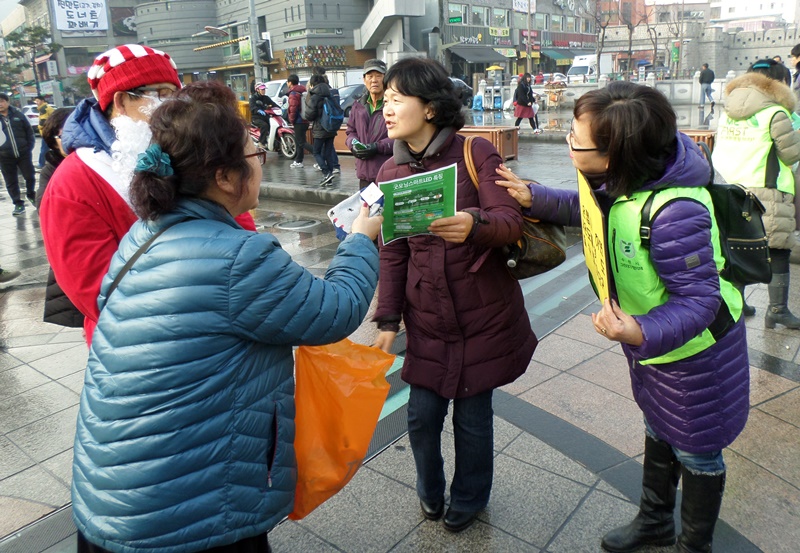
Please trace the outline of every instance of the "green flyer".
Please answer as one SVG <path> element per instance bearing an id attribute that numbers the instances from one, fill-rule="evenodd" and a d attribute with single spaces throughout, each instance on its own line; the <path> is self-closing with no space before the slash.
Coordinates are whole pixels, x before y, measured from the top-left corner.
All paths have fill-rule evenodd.
<path id="1" fill-rule="evenodd" d="M 457 197 L 457 165 L 453 164 L 450 166 L 400 179 L 381 183 L 380 188 L 384 195 L 385 200 L 383 212 L 382 237 L 385 244 L 397 239 L 423 234 L 429 234 L 428 227 L 431 221 L 442 218 L 454 216 Z"/>

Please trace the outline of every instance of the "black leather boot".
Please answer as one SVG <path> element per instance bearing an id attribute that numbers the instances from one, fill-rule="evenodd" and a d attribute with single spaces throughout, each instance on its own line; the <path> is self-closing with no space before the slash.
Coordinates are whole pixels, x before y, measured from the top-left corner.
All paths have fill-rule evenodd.
<path id="1" fill-rule="evenodd" d="M 676 497 L 676 491 L 680 473 L 680 464 L 674 456 L 671 446 L 663 441 L 658 441 L 648 436 L 645 441 L 645 448 L 643 468 L 642 493 L 639 512 L 632 522 L 627 525 L 608 532 L 601 541 L 601 545 L 604 550 L 614 553 L 627 553 L 635 551 L 647 545 L 668 546 L 675 543 L 675 528 L 673 514 Z"/>
<path id="2" fill-rule="evenodd" d="M 788 308 L 789 284 L 789 273 L 782 273 L 780 274 L 774 274 L 771 281 L 768 286 L 769 300 L 769 306 L 765 315 L 765 327 L 769 329 L 775 328 L 776 324 L 781 324 L 790 329 L 800 329 L 800 320 L 791 313 Z"/>
<path id="3" fill-rule="evenodd" d="M 696 475 L 684 468 L 682 472 L 683 485 L 682 492 L 681 515 L 682 531 L 676 544 L 675 551 L 681 553 L 710 553 L 712 549 L 712 541 L 715 525 L 719 515 L 725 484 L 725 473 L 718 475 Z"/>

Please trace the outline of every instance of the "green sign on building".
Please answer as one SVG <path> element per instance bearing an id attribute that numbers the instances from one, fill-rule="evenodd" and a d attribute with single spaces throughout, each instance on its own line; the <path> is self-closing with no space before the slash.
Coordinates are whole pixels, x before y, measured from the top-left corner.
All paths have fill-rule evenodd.
<path id="1" fill-rule="evenodd" d="M 453 24 L 454 23 L 461 23 L 462 21 L 462 16 L 458 16 L 456 17 L 450 17 L 449 19 L 449 23 Z"/>

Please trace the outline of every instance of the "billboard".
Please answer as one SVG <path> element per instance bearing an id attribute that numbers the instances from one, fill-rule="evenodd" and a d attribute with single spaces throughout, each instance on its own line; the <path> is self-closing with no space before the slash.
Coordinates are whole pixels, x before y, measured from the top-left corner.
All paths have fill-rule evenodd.
<path id="1" fill-rule="evenodd" d="M 135 37 L 137 33 L 134 8 L 130 7 L 110 7 L 111 17 L 111 24 L 114 36 L 131 36 Z"/>
<path id="2" fill-rule="evenodd" d="M 53 0 L 53 11 L 56 22 L 56 28 L 61 31 L 83 32 L 102 31 L 108 31 L 108 20 L 105 0 Z"/>

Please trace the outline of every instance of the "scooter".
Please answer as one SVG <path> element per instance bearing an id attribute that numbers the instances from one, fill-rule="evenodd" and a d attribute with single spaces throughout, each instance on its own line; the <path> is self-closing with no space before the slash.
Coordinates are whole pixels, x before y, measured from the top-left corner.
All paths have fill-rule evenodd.
<path id="1" fill-rule="evenodd" d="M 281 109 L 278 107 L 267 110 L 270 126 L 270 132 L 266 141 L 261 140 L 261 131 L 259 127 L 251 122 L 249 130 L 250 135 L 257 147 L 264 147 L 269 151 L 281 153 L 286 159 L 294 159 L 296 151 L 296 143 L 293 127 L 283 118 Z"/>

